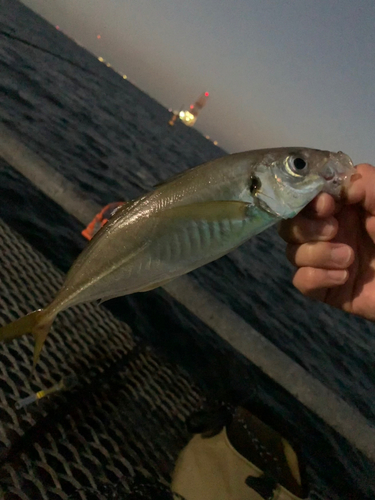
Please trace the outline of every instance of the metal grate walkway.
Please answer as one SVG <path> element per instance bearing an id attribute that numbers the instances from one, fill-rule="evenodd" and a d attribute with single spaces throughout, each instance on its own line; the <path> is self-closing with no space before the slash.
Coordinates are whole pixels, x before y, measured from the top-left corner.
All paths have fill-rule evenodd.
<path id="1" fill-rule="evenodd" d="M 133 338 L 130 328 L 97 304 L 89 304 L 76 307 L 59 314 L 48 337 L 35 373 L 31 374 L 32 364 L 33 340 L 31 335 L 0 346 L 0 484 L 3 490 L 1 497 L 6 500 L 75 499 L 172 498 L 168 493 L 159 493 L 168 482 L 178 453 L 189 438 L 184 426 L 185 418 L 200 406 L 203 397 L 182 370 L 167 363 L 146 346 Z M 48 303 L 62 283 L 63 275 L 25 241 L 0 220 L 0 324 L 4 324 Z M 58 383 L 63 376 L 75 381 L 72 390 L 54 394 L 24 408 L 16 409 L 17 400 Z"/>

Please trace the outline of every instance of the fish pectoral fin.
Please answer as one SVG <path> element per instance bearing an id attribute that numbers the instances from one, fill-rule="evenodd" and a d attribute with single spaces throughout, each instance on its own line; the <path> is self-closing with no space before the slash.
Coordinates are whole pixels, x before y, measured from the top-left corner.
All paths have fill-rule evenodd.
<path id="1" fill-rule="evenodd" d="M 220 200 L 218 201 L 199 202 L 192 204 L 169 208 L 156 214 L 155 217 L 166 219 L 172 219 L 176 220 L 181 219 L 200 220 L 204 220 L 208 222 L 212 222 L 225 219 L 242 220 L 248 218 L 248 209 L 254 205 L 240 201 L 224 201 Z"/>

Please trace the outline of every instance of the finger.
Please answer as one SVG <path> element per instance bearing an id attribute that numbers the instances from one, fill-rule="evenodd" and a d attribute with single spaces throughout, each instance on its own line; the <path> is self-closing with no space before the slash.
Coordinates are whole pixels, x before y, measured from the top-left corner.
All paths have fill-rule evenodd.
<path id="1" fill-rule="evenodd" d="M 375 217 L 371 215 L 368 215 L 365 220 L 365 228 L 373 242 L 374 244 L 375 242 Z"/>
<path id="2" fill-rule="evenodd" d="M 348 204 L 359 203 L 365 208 L 365 210 L 373 215 L 375 215 L 375 192 L 374 188 L 375 182 L 375 168 L 368 164 L 361 164 L 356 167 L 356 171 L 358 174 L 357 179 L 351 182 L 346 192 L 346 200 Z"/>
<path id="3" fill-rule="evenodd" d="M 310 242 L 300 245 L 296 245 L 288 244 L 286 251 L 286 256 L 291 263 L 297 267 L 308 267 L 326 269 L 346 269 L 354 262 L 354 251 L 350 246 L 339 243 L 319 242 Z"/>
<path id="4" fill-rule="evenodd" d="M 312 241 L 329 241 L 336 236 L 338 229 L 338 221 L 332 216 L 322 220 L 318 219 L 310 219 L 299 213 L 297 216 L 290 220 L 283 221 L 279 224 L 278 231 L 280 236 L 288 243 L 295 243 L 300 244 Z"/>
<path id="5" fill-rule="evenodd" d="M 326 291 L 325 289 L 343 285 L 347 280 L 350 273 L 346 270 L 329 270 L 310 267 L 301 267 L 296 273 L 293 279 L 293 285 L 305 295 L 314 298 L 322 298 L 322 294 Z"/>
<path id="6" fill-rule="evenodd" d="M 309 218 L 326 218 L 334 214 L 335 208 L 335 201 L 332 196 L 326 193 L 322 193 L 317 196 L 305 207 L 301 213 L 305 216 Z"/>

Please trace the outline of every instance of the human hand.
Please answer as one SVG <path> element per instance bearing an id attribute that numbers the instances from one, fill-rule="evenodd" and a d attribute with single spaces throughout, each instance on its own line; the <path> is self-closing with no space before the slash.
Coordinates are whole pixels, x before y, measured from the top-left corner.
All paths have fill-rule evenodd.
<path id="1" fill-rule="evenodd" d="M 330 195 L 323 193 L 317 197 L 299 214 L 294 219 L 282 221 L 279 228 L 279 234 L 288 243 L 286 253 L 290 262 L 298 268 L 292 282 L 303 294 L 354 314 L 359 315 L 371 320 L 375 320 L 375 168 L 367 164 L 357 165 L 358 178 L 353 181 L 348 189 L 345 204 L 337 204 Z"/>

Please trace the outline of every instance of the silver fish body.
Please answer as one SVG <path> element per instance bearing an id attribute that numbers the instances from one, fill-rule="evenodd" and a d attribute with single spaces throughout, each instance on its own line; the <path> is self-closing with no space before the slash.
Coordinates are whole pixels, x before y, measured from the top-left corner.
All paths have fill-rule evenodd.
<path id="1" fill-rule="evenodd" d="M 36 339 L 36 352 L 33 359 L 35 363 L 47 332 L 55 316 L 61 311 L 76 304 L 99 299 L 104 300 L 123 295 L 150 290 L 224 255 L 284 217 L 292 217 L 322 190 L 338 195 L 344 181 L 352 172 L 353 164 L 345 154 L 301 148 L 281 148 L 233 154 L 189 170 L 165 183 L 146 195 L 124 205 L 97 234 L 74 263 L 61 290 L 47 308 L 34 314 L 32 325 L 22 327 L 31 329 Z M 14 338 L 9 325 L 0 330 L 0 339 L 8 340 Z"/>

